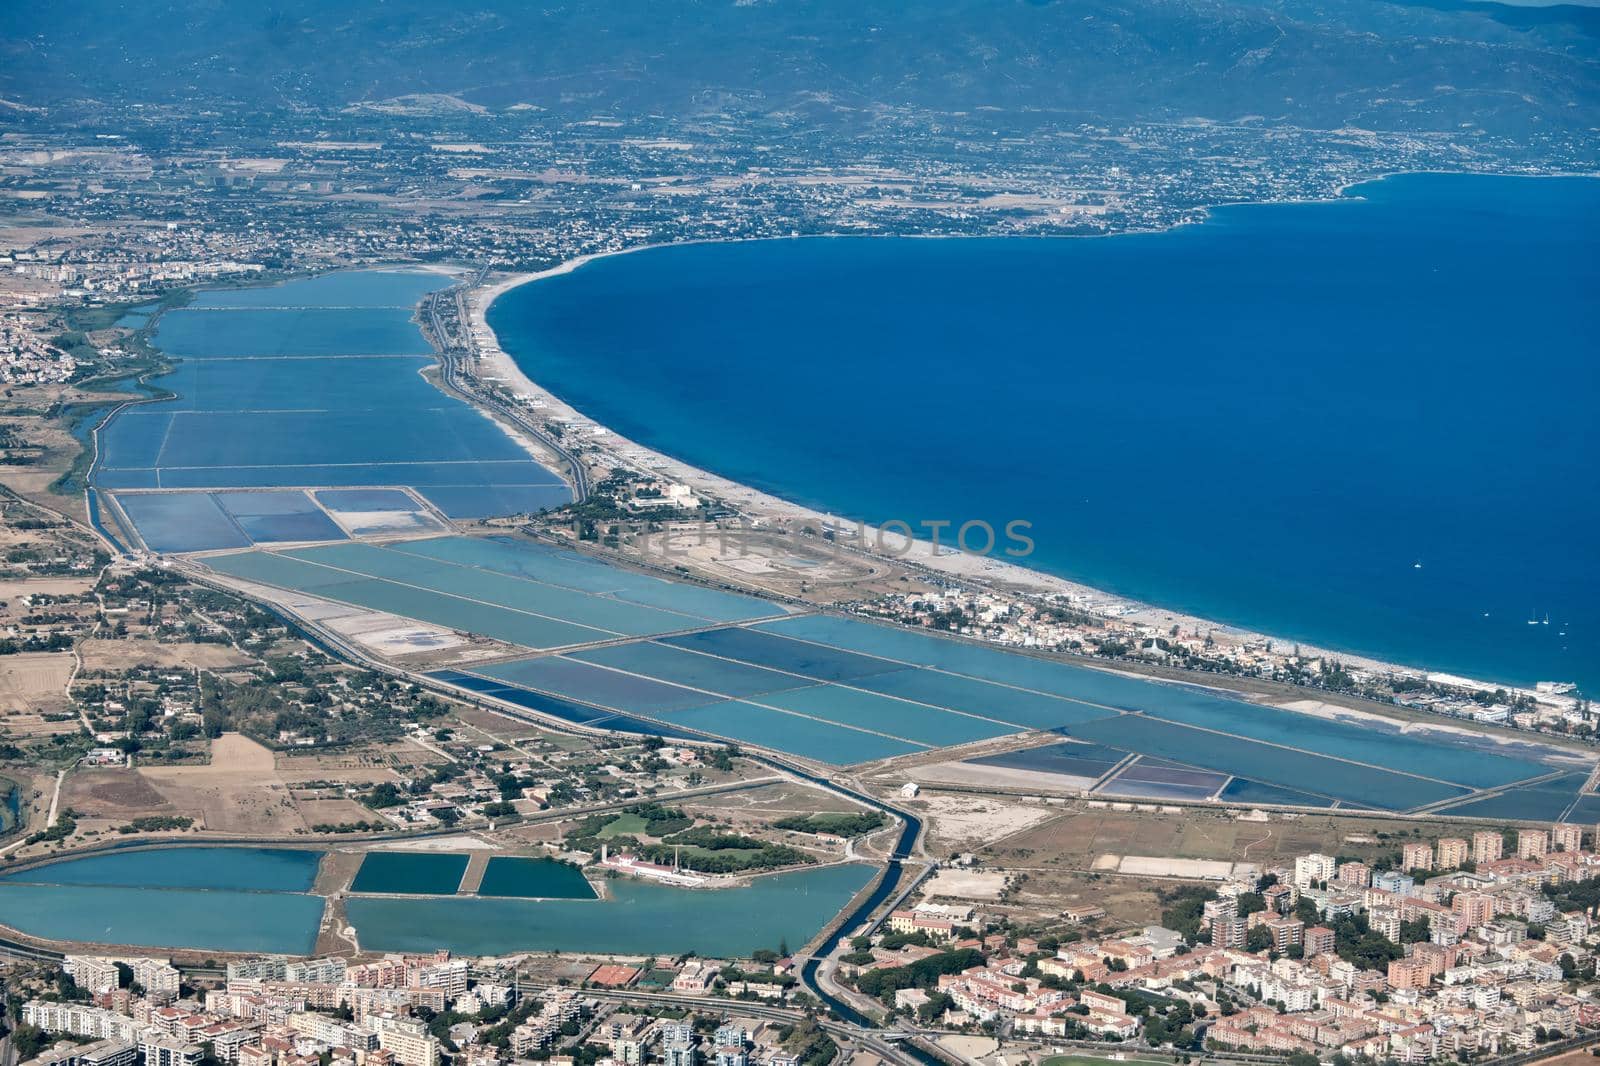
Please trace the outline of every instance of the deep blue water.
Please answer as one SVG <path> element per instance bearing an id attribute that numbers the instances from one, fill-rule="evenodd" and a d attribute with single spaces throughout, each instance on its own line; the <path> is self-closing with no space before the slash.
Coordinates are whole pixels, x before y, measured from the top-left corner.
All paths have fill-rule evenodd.
<path id="1" fill-rule="evenodd" d="M 489 317 L 504 346 L 534 378 L 605 424 L 665 452 L 792 499 L 867 520 L 1030 520 L 1037 547 L 1027 564 L 1126 595 L 1283 636 L 1439 669 L 1521 683 L 1560 678 L 1600 690 L 1600 368 L 1600 181 L 1413 175 L 1363 185 L 1338 203 L 1220 208 L 1208 223 L 1166 233 L 1087 240 L 806 240 L 675 247 L 606 259 L 502 296 Z"/>

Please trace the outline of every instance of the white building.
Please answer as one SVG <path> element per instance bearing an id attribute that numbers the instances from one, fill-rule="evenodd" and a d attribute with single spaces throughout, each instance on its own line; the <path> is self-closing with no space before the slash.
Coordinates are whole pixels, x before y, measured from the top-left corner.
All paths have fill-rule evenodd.
<path id="1" fill-rule="evenodd" d="M 147 1029 L 140 1035 L 139 1046 L 144 1066 L 198 1066 L 204 1056 L 204 1050 L 199 1045 L 185 1042 L 155 1029 Z"/>
<path id="2" fill-rule="evenodd" d="M 1299 856 L 1295 860 L 1293 878 L 1294 884 L 1301 889 L 1311 887 L 1314 883 L 1330 881 L 1336 874 L 1337 862 L 1333 856 L 1317 853 Z"/>

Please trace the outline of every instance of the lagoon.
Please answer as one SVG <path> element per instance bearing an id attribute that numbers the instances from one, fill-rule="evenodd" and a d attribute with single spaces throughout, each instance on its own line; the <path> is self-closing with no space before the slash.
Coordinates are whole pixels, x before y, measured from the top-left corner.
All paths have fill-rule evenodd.
<path id="1" fill-rule="evenodd" d="M 435 365 L 431 347 L 414 319 L 414 305 L 427 293 L 451 283 L 445 275 L 400 271 L 368 271 L 326 275 L 272 286 L 201 293 L 191 307 L 165 311 L 151 342 L 181 363 L 151 382 L 174 396 L 120 411 L 105 425 L 91 482 L 102 491 L 264 487 L 412 487 L 450 517 L 471 517 L 538 511 L 570 501 L 568 488 L 493 420 L 430 382 Z M 161 535 L 172 512 L 189 506 L 181 498 L 157 496 L 122 508 L 156 551 L 186 551 L 242 546 L 254 540 L 221 516 L 209 513 L 175 538 Z M 153 517 L 145 531 L 140 508 Z"/>
<path id="2" fill-rule="evenodd" d="M 381 893 L 427 895 L 451 895 L 457 892 L 469 863 L 469 855 L 416 851 L 372 851 L 365 855 L 349 891 L 356 893 Z"/>
<path id="3" fill-rule="evenodd" d="M 290 849 L 201 847 L 174 847 L 109 853 L 68 860 L 0 876 L 0 923 L 38 937 L 144 947 L 305 954 L 313 951 L 325 901 L 309 893 L 322 853 Z"/>
<path id="4" fill-rule="evenodd" d="M 111 851 L 0 875 L 0 884 L 21 882 L 99 886 L 269 892 L 308 892 L 312 887 L 322 855 L 320 851 L 279 848 L 188 847 L 184 846 Z"/>
<path id="5" fill-rule="evenodd" d="M 231 308 L 389 308 L 410 311 L 429 294 L 451 283 L 451 275 L 430 271 L 410 271 L 393 268 L 380 270 L 354 270 L 331 273 L 264 286 L 250 286 L 199 291 L 188 307 L 200 309 Z"/>
<path id="6" fill-rule="evenodd" d="M 532 378 L 618 432 L 678 458 L 791 499 L 865 520 L 1030 520 L 1038 547 L 1026 564 L 1146 601 L 1302 641 L 1453 672 L 1521 683 L 1558 678 L 1600 688 L 1600 557 L 1592 548 L 1600 513 L 1600 358 L 1600 181 L 1413 174 L 1359 186 L 1335 203 L 1221 207 L 1207 223 L 1164 233 L 1093 239 L 810 239 L 674 247 L 603 259 L 502 295 L 488 316 L 502 344 Z"/>
<path id="7" fill-rule="evenodd" d="M 489 859 L 478 892 L 479 896 L 554 899 L 594 899 L 597 895 L 580 868 L 573 864 L 546 857 L 494 856 Z"/>
<path id="8" fill-rule="evenodd" d="M 618 878 L 606 881 L 609 899 L 597 900 L 580 870 L 552 861 L 494 856 L 478 896 L 348 896 L 346 911 L 364 949 L 378 951 L 451 950 L 472 955 L 527 950 L 585 950 L 605 953 L 738 955 L 786 941 L 796 948 L 816 933 L 874 876 L 876 868 L 856 863 L 758 877 L 736 888 L 689 890 Z M 43 938 L 158 948 L 309 954 L 314 948 L 325 901 L 309 893 L 322 853 L 292 849 L 177 846 L 68 859 L 0 877 L 0 924 Z M 421 852 L 375 852 L 368 855 L 359 876 L 376 875 L 353 891 L 455 893 L 467 856 Z"/>
<path id="9" fill-rule="evenodd" d="M 429 951 L 445 948 L 461 954 L 485 955 L 534 950 L 580 951 L 634 955 L 695 953 L 716 957 L 745 956 L 760 948 L 777 949 L 784 940 L 794 950 L 818 932 L 876 873 L 872 866 L 849 864 L 755 878 L 748 886 L 723 889 L 686 890 L 619 878 L 606 881 L 611 898 L 603 901 L 460 897 L 417 900 L 351 897 L 346 907 L 365 951 Z"/>
<path id="10" fill-rule="evenodd" d="M 320 896 L 284 893 L 250 893 L 165 889 L 0 883 L 0 923 L 37 937 L 155 948 L 310 954 L 314 948 L 324 903 Z"/>

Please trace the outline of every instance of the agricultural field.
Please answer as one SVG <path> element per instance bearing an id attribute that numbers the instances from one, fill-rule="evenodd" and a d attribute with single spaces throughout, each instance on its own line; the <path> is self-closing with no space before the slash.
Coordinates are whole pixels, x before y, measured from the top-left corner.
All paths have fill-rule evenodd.
<path id="1" fill-rule="evenodd" d="M 24 712 L 59 711 L 71 705 L 66 696 L 66 687 L 74 667 L 74 658 L 71 652 L 43 652 L 0 656 L 0 716 Z"/>

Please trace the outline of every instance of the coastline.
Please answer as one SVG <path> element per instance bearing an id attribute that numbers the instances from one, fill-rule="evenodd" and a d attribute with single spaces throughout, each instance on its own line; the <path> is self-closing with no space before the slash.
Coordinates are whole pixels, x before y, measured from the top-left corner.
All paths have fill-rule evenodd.
<path id="1" fill-rule="evenodd" d="M 732 243 L 745 237 L 724 240 L 651 244 L 579 256 L 546 270 L 499 276 L 466 294 L 469 322 L 485 380 L 504 387 L 544 417 L 558 421 L 619 464 L 687 485 L 698 495 L 714 497 L 752 521 L 856 527 L 856 523 L 733 480 L 645 446 L 596 421 L 532 379 L 503 348 L 488 322 L 488 311 L 497 298 L 523 285 L 571 273 L 599 259 L 691 243 Z M 864 536 L 891 549 L 883 554 L 901 564 L 916 566 L 946 581 L 999 586 L 1025 595 L 1065 597 L 1074 607 L 1110 620 L 1163 631 L 1174 627 L 1214 634 L 1218 639 L 1237 644 L 1269 644 L 1276 648 L 1298 647 L 1304 657 L 1335 659 L 1350 667 L 1384 676 L 1423 679 L 1431 677 L 1462 687 L 1491 690 L 1495 688 L 1532 695 L 1530 688 L 1452 675 L 1227 624 L 1110 593 L 1105 590 L 996 557 L 971 555 L 950 549 L 935 552 L 932 542 L 861 524 Z M 1352 186 L 1392 176 L 1383 174 L 1340 189 L 1340 197 Z M 1098 664 L 1099 668 L 1117 672 L 1116 663 Z M 1198 679 L 1190 683 L 1204 687 L 1221 687 Z"/>

